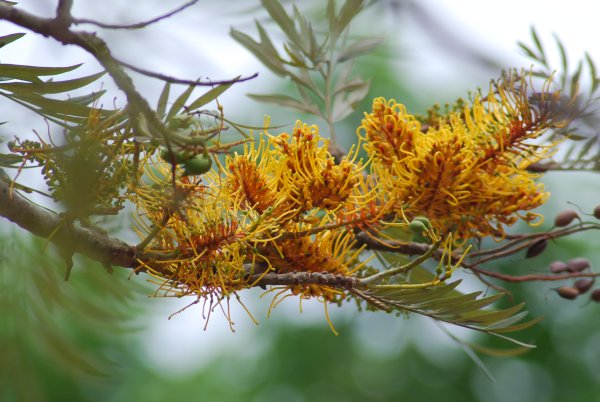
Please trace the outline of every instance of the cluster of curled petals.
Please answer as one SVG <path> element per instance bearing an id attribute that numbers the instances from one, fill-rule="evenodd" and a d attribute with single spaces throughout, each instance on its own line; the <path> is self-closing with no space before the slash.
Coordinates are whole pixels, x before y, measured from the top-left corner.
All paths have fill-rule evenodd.
<path id="1" fill-rule="evenodd" d="M 366 141 L 365 148 L 372 160 L 372 170 L 379 179 L 383 198 L 392 203 L 396 213 L 403 213 L 410 217 L 425 215 L 440 232 L 453 232 L 457 240 L 490 235 L 503 236 L 504 226 L 514 223 L 519 217 L 532 224 L 540 217 L 531 211 L 542 204 L 547 197 L 542 186 L 533 180 L 537 177 L 526 170 L 529 165 L 549 155 L 553 150 L 552 146 L 541 147 L 532 142 L 556 123 L 550 110 L 529 104 L 525 83 L 511 78 L 493 86 L 485 99 L 478 95 L 472 103 L 438 118 L 425 129 L 395 101 L 378 98 L 374 100 L 372 113 L 367 113 L 357 133 Z"/>

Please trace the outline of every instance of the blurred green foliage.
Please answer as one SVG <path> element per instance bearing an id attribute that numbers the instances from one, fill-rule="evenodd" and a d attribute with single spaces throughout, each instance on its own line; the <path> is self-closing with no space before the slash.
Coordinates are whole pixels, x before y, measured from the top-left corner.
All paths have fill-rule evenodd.
<path id="1" fill-rule="evenodd" d="M 177 375 L 143 357 L 144 349 L 138 345 L 145 337 L 151 308 L 162 302 L 154 299 L 142 301 L 139 296 L 151 292 L 141 285 L 143 277 L 127 281 L 128 272 L 117 270 L 111 276 L 99 265 L 84 259 L 77 261 L 69 282 L 64 282 L 64 263 L 43 242 L 13 231 L 3 231 L 0 235 L 0 402 L 30 401 L 228 401 L 431 401 L 592 402 L 600 400 L 600 323 L 597 319 L 600 306 L 582 301 L 564 301 L 549 291 L 555 284 L 521 284 L 509 287 L 516 300 L 524 300 L 534 315 L 544 315 L 546 320 L 523 333 L 521 338 L 537 344 L 537 349 L 518 357 L 482 357 L 496 381 L 491 383 L 455 344 L 444 342 L 442 332 L 417 320 L 391 319 L 387 314 L 365 313 L 352 315 L 334 324 L 341 335 L 335 338 L 323 320 L 310 326 L 274 319 L 235 335 L 245 341 L 244 353 L 223 343 L 202 345 L 219 351 L 197 369 Z M 410 85 L 410 78 L 398 73 L 388 56 L 393 50 L 384 48 L 355 66 L 362 75 L 373 78 L 371 92 L 357 110 L 368 110 L 372 96 L 394 97 L 412 110 L 424 111 L 424 104 Z M 551 244 L 542 256 L 524 261 L 520 255 L 490 268 L 510 273 L 545 270 L 549 261 L 583 255 L 590 257 L 596 271 L 600 266 L 600 240 L 594 235 L 584 234 Z M 589 202 L 583 206 L 589 211 L 600 199 L 596 174 L 573 180 L 573 172 L 553 173 L 549 181 L 569 182 L 562 195 L 555 193 L 544 211 L 549 218 L 569 200 Z M 338 132 L 352 133 L 343 139 L 354 139 L 353 131 L 362 115 L 356 113 L 338 126 Z M 490 337 L 477 337 L 477 343 L 490 347 L 499 346 L 501 341 Z M 179 339 L 163 339 L 155 348 L 166 348 Z M 204 333 L 198 332 L 197 343 L 205 343 Z M 428 346 L 428 339 L 443 339 Z M 284 92 L 290 88 L 276 88 L 272 92 Z"/>
<path id="2" fill-rule="evenodd" d="M 134 341 L 132 319 L 142 311 L 135 299 L 141 287 L 127 280 L 127 273 L 120 271 L 111 275 L 99 264 L 84 260 L 77 260 L 75 273 L 68 282 L 64 281 L 65 262 L 55 256 L 54 250 L 42 241 L 15 231 L 4 231 L 0 238 L 0 400 L 8 402 L 16 401 L 71 401 L 104 400 L 100 396 L 107 392 L 106 387 L 119 376 L 120 367 L 133 359 L 129 346 Z"/>

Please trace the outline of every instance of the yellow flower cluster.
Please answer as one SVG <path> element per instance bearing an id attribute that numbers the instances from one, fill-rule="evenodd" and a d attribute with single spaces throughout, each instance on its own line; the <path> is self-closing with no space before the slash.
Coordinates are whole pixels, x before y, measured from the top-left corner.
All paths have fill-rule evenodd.
<path id="1" fill-rule="evenodd" d="M 500 237 L 504 235 L 503 225 L 510 225 L 520 217 L 531 224 L 541 216 L 529 211 L 541 205 L 547 197 L 542 185 L 534 182 L 535 175 L 525 170 L 529 165 L 549 155 L 553 147 L 537 146 L 530 141 L 541 136 L 551 123 L 550 109 L 531 105 L 524 89 L 513 80 L 491 87 L 488 97 L 477 96 L 472 103 L 435 119 L 430 126 L 424 126 L 401 105 L 392 100 L 374 99 L 372 113 L 366 114 L 357 132 L 365 141 L 364 147 L 372 161 L 372 170 L 380 182 L 382 197 L 391 202 L 396 213 L 412 217 L 423 215 L 429 218 L 435 228 L 442 233 L 452 232 L 457 240 L 490 235 Z"/>
<path id="2" fill-rule="evenodd" d="M 316 273 L 347 277 L 364 275 L 365 259 L 359 259 L 362 248 L 356 246 L 355 234 L 359 231 L 375 240 L 389 235 L 386 227 L 399 226 L 409 235 L 425 237 L 444 249 L 441 265 L 448 258 L 446 272 L 431 284 L 442 282 L 452 272 L 451 251 L 456 245 L 471 238 L 505 236 L 504 227 L 520 219 L 532 224 L 540 217 L 531 210 L 542 204 L 548 196 L 527 167 L 552 153 L 555 144 L 541 146 L 534 143 L 548 128 L 561 124 L 552 105 L 552 94 L 534 104 L 530 103 L 525 82 L 513 76 L 491 86 L 488 96 L 477 95 L 469 105 L 461 104 L 445 115 L 432 116 L 426 125 L 393 100 L 374 99 L 372 113 L 366 113 L 358 132 L 361 147 L 370 156 L 367 165 L 358 160 L 355 148 L 337 162 L 328 151 L 328 141 L 320 136 L 317 127 L 297 122 L 292 131 L 274 136 L 266 132 L 256 141 L 244 145 L 244 150 L 216 161 L 213 170 L 200 176 L 187 176 L 182 168 L 172 164 L 143 159 L 150 183 L 135 188 L 131 199 L 138 206 L 138 231 L 143 240 L 140 246 L 150 258 L 140 262 L 140 268 L 155 276 L 166 294 L 194 294 L 201 298 L 221 299 L 253 285 L 269 274 Z M 340 301 L 346 296 L 329 283 L 297 283 L 284 285 L 276 298 L 285 293 L 329 301 Z"/>
<path id="3" fill-rule="evenodd" d="M 331 274 L 348 276 L 361 266 L 352 233 L 348 231 L 336 212 L 351 214 L 364 198 L 360 190 L 364 185 L 363 168 L 352 152 L 337 165 L 327 150 L 327 141 L 321 138 L 316 127 L 297 122 L 291 134 L 284 133 L 277 136 L 263 135 L 258 142 L 245 145 L 243 154 L 227 156 L 220 168 L 203 176 L 196 182 L 176 171 L 175 190 L 172 183 L 171 164 L 156 162 L 147 169 L 152 185 L 137 188 L 133 201 L 138 205 L 138 230 L 142 238 L 147 238 L 147 251 L 156 254 L 155 260 L 142 262 L 141 267 L 162 280 L 161 289 L 177 295 L 194 293 L 200 297 L 211 295 L 228 295 L 248 285 L 254 273 L 326 272 Z M 300 284 L 287 287 L 294 294 L 304 297 L 316 296 L 329 301 L 337 299 L 338 291 L 323 285 Z"/>

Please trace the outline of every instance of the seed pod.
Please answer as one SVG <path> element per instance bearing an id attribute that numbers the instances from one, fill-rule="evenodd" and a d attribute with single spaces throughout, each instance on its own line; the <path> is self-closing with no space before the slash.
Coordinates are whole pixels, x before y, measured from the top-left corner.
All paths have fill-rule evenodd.
<path id="1" fill-rule="evenodd" d="M 577 257 L 577 258 L 572 259 L 567 262 L 568 270 L 571 272 L 580 272 L 590 267 L 590 261 L 585 258 L 581 257 Z"/>
<path id="2" fill-rule="evenodd" d="M 579 216 L 576 211 L 572 210 L 573 209 L 569 209 L 563 211 L 556 215 L 555 220 L 555 226 L 560 227 L 564 227 L 572 223 L 575 219 L 579 218 Z"/>
<path id="3" fill-rule="evenodd" d="M 211 169 L 212 165 L 212 159 L 207 155 L 200 154 L 195 156 L 184 163 L 185 171 L 185 175 L 200 175 L 207 172 Z"/>
<path id="4" fill-rule="evenodd" d="M 590 290 L 592 286 L 594 283 L 594 279 L 592 278 L 582 278 L 575 281 L 574 286 L 580 293 L 581 294 L 585 293 L 589 290 Z"/>
<path id="5" fill-rule="evenodd" d="M 572 300 L 577 298 L 577 297 L 580 293 L 578 289 L 570 287 L 564 286 L 562 286 L 556 289 L 555 288 L 556 293 L 561 297 L 565 299 Z"/>
<path id="6" fill-rule="evenodd" d="M 555 274 L 558 274 L 567 271 L 569 269 L 567 264 L 561 261 L 555 261 L 550 264 L 550 271 Z"/>
<path id="7" fill-rule="evenodd" d="M 598 289 L 593 290 L 590 296 L 591 301 L 600 302 L 600 288 L 596 288 Z"/>
<path id="8" fill-rule="evenodd" d="M 597 219 L 600 219 L 600 205 L 598 205 L 594 208 L 593 212 L 593 216 Z"/>
<path id="9" fill-rule="evenodd" d="M 547 246 L 548 243 L 546 239 L 541 239 L 532 244 L 527 250 L 525 258 L 532 258 L 537 256 L 543 252 Z"/>

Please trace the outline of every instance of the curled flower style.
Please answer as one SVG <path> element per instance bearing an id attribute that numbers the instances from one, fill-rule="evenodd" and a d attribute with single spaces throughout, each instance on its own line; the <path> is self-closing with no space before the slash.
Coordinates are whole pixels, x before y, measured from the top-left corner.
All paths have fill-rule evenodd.
<path id="1" fill-rule="evenodd" d="M 355 242 L 352 235 L 344 230 L 333 231 L 327 230 L 318 233 L 312 236 L 306 236 L 298 238 L 291 238 L 279 239 L 267 244 L 260 249 L 260 254 L 272 267 L 278 273 L 305 272 L 324 273 L 345 276 L 349 276 L 364 267 L 364 262 L 360 262 L 358 256 L 363 248 L 353 248 Z M 299 295 L 303 298 L 320 297 L 327 301 L 340 301 L 345 297 L 339 291 L 329 286 L 318 284 L 305 284 L 300 283 L 286 287 L 295 295 Z M 302 232 L 302 227 L 297 230 Z"/>
<path id="2" fill-rule="evenodd" d="M 260 138 L 257 148 L 254 143 L 245 146 L 244 155 L 228 156 L 225 165 L 227 169 L 225 183 L 225 189 L 233 199 L 240 201 L 240 207 L 244 210 L 252 209 L 261 214 L 281 203 L 286 195 L 279 187 L 279 180 L 278 163 L 273 163 L 273 157 L 265 138 Z"/>
<path id="3" fill-rule="evenodd" d="M 283 164 L 279 181 L 279 188 L 289 188 L 290 199 L 302 212 L 317 208 L 332 210 L 339 208 L 351 195 L 354 187 L 358 184 L 361 167 L 355 163 L 356 156 L 347 156 L 338 164 L 334 164 L 334 159 L 327 150 L 327 143 L 319 135 L 317 125 L 309 126 L 298 121 L 295 126 L 291 135 L 284 133 L 271 139 Z"/>
<path id="4" fill-rule="evenodd" d="M 373 172 L 381 179 L 382 198 L 392 202 L 397 213 L 402 211 L 410 217 L 426 215 L 437 229 L 443 232 L 454 232 L 456 240 L 464 240 L 474 236 L 504 236 L 504 225 L 510 225 L 520 217 L 531 224 L 540 216 L 529 211 L 541 205 L 547 197 L 542 185 L 534 183 L 537 176 L 525 171 L 529 165 L 552 154 L 554 145 L 543 147 L 532 142 L 548 129 L 562 124 L 548 107 L 529 104 L 525 79 L 518 80 L 513 76 L 507 76 L 503 81 L 493 84 L 487 97 L 476 96 L 471 106 L 466 105 L 438 118 L 424 133 L 415 118 L 407 114 L 404 108 L 391 101 L 380 98 L 374 100 L 372 113 L 367 114 L 357 132 L 366 142 L 365 148 L 371 157 Z"/>

